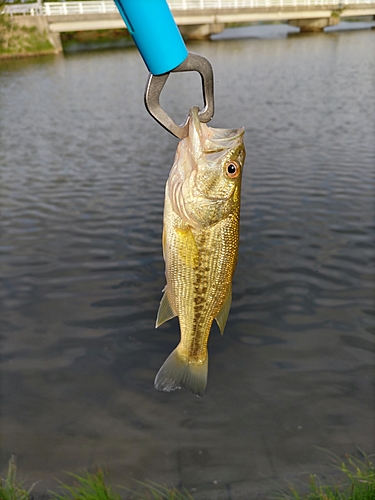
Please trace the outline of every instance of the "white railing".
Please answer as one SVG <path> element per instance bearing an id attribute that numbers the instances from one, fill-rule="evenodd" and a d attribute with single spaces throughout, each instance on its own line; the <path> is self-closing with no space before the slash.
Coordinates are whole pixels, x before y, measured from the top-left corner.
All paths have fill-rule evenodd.
<path id="1" fill-rule="evenodd" d="M 21 4 L 9 5 L 5 5 L 2 10 L 1 13 L 8 14 L 12 16 L 15 15 L 35 15 L 40 13 L 41 8 L 41 4 L 35 3 L 31 3 L 33 4 Z"/>
<path id="2" fill-rule="evenodd" d="M 337 5 L 341 4 L 345 5 L 358 4 L 375 4 L 375 0 L 294 0 L 216 0 L 168 0 L 169 5 L 173 11 L 181 10 L 214 9 L 227 9 L 248 8 L 274 6 L 299 5 L 303 6 L 326 5 Z"/>
<path id="3" fill-rule="evenodd" d="M 213 9 L 227 9 L 250 8 L 258 7 L 281 6 L 309 6 L 332 5 L 375 4 L 375 0 L 292 0 L 168 0 L 168 4 L 173 11 L 184 10 Z"/>
<path id="4" fill-rule="evenodd" d="M 342 6 L 355 4 L 360 5 L 368 4 L 375 5 L 375 0 L 168 0 L 168 4 L 174 13 L 180 10 L 220 9 L 241 9 L 263 7 L 279 7 L 298 6 L 305 7 L 325 5 Z"/>
<path id="5" fill-rule="evenodd" d="M 168 3 L 173 12 L 193 10 L 220 9 L 256 8 L 285 7 L 305 7 L 324 6 L 343 7 L 347 5 L 361 5 L 368 4 L 375 5 L 375 0 L 168 0 Z M 56 15 L 81 14 L 97 14 L 114 13 L 118 12 L 117 8 L 113 0 L 84 0 L 82 1 L 46 2 L 42 4 L 28 4 L 7 6 L 3 9 L 3 13 L 14 14 L 27 14 L 31 15 L 42 14 L 48 16 Z"/>
<path id="6" fill-rule="evenodd" d="M 168 0 L 169 7 L 175 12 L 183 10 L 226 9 L 251 8 L 261 8 L 278 7 L 299 6 L 303 7 L 331 5 L 332 6 L 341 6 L 356 4 L 375 4 L 375 0 Z M 45 15 L 103 13 L 117 12 L 117 8 L 113 0 L 97 1 L 85 0 L 80 2 L 71 1 L 63 2 L 47 2 L 43 4 Z"/>
<path id="7" fill-rule="evenodd" d="M 48 16 L 55 15 L 82 14 L 101 14 L 118 12 L 117 8 L 113 0 L 105 0 L 101 1 L 93 0 L 87 0 L 79 2 L 72 1 L 62 2 L 47 2 L 43 4 L 43 14 Z"/>

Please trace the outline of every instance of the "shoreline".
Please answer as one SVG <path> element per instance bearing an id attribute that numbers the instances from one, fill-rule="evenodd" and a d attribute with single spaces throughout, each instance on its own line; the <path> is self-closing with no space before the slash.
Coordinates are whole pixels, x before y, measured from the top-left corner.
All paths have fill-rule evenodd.
<path id="1" fill-rule="evenodd" d="M 48 49 L 46 50 L 30 52 L 5 53 L 0 53 L 0 61 L 3 60 L 15 59 L 28 58 L 42 56 L 52 55 L 56 55 L 59 53 L 54 49 Z"/>

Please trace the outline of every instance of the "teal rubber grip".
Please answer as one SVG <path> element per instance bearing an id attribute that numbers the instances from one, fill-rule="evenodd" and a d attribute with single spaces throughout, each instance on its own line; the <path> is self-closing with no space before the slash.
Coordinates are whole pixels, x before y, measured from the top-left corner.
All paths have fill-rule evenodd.
<path id="1" fill-rule="evenodd" d="M 183 39 L 178 29 L 166 0 L 114 0 L 123 19 L 148 69 L 154 75 L 159 75 L 170 72 L 182 63 L 188 57 L 188 52 Z"/>

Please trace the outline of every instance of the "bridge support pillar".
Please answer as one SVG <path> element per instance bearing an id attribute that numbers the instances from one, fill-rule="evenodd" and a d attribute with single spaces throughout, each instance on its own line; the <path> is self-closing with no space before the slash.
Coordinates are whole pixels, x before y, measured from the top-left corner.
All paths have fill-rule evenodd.
<path id="1" fill-rule="evenodd" d="M 54 47 L 56 52 L 59 53 L 63 52 L 63 47 L 61 38 L 61 34 L 58 32 L 53 32 L 49 31 L 48 34 L 48 38 L 50 42 L 53 46 Z"/>
<path id="2" fill-rule="evenodd" d="M 179 28 L 182 35 L 185 39 L 196 40 L 209 39 L 210 35 L 220 33 L 225 29 L 225 23 L 215 23 L 213 24 L 189 25 L 180 25 Z"/>
<path id="3" fill-rule="evenodd" d="M 328 18 L 301 19 L 289 20 L 289 24 L 296 27 L 300 28 L 301 32 L 321 32 L 325 27 L 337 25 L 340 21 L 340 16 L 332 16 Z"/>
<path id="4" fill-rule="evenodd" d="M 50 31 L 48 22 L 46 16 L 36 15 L 38 16 L 13 16 L 12 18 L 13 22 L 17 23 L 19 26 L 34 27 L 41 33 L 46 35 L 47 38 L 54 48 L 56 53 L 62 52 L 63 50 L 60 33 Z"/>

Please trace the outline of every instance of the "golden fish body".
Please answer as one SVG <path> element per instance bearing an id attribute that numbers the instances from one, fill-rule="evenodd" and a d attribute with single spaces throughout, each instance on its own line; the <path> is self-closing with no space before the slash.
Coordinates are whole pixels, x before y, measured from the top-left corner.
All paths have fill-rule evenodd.
<path id="1" fill-rule="evenodd" d="M 199 396 L 203 395 L 207 381 L 208 362 L 207 343 L 212 323 L 215 318 L 223 334 L 231 303 L 232 289 L 232 279 L 238 256 L 240 201 L 241 179 L 245 153 L 243 142 L 243 129 L 236 130 L 211 128 L 199 121 L 198 108 L 194 107 L 190 112 L 188 137 L 180 141 L 166 187 L 164 211 L 163 252 L 166 269 L 166 285 L 157 316 L 156 327 L 175 316 L 179 318 L 181 334 L 180 343 L 167 359 L 156 376 L 155 387 L 160 390 L 169 391 L 184 387 Z"/>

